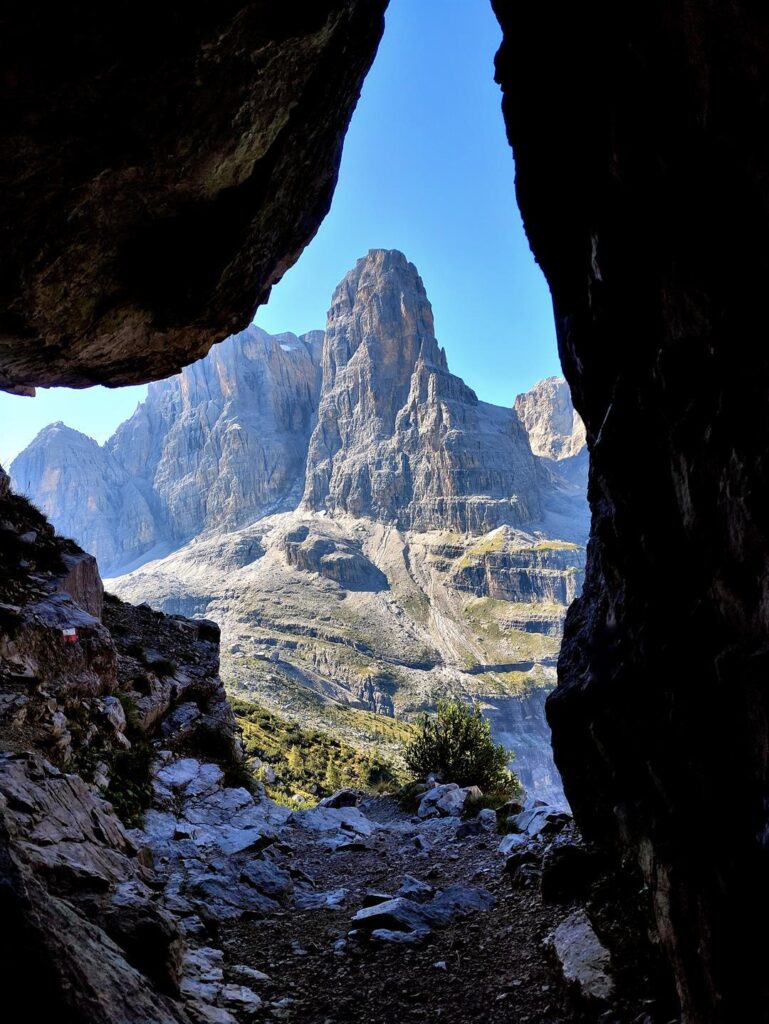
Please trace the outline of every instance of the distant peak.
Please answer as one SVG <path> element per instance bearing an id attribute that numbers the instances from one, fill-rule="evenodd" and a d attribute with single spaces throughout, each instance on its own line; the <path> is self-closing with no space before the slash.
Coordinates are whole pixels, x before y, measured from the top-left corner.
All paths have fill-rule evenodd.
<path id="1" fill-rule="evenodd" d="M 40 430 L 31 443 L 33 443 L 49 438 L 53 435 L 61 435 L 71 439 L 85 440 L 93 444 L 98 444 L 95 440 L 88 435 L 74 428 L 59 420 L 48 424 Z"/>

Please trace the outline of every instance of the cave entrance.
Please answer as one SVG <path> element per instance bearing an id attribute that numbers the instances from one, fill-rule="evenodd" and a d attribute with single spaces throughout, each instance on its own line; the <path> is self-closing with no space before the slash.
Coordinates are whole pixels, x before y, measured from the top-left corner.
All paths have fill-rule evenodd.
<path id="1" fill-rule="evenodd" d="M 588 524 L 584 433 L 559 372 L 549 292 L 528 245 L 510 187 L 511 159 L 491 68 L 502 36 L 490 6 L 396 1 L 389 6 L 385 33 L 348 132 L 334 200 L 315 238 L 257 311 L 254 325 L 169 381 L 117 390 L 49 390 L 32 399 L 0 394 L 12 429 L 4 438 L 14 484 L 49 514 L 59 530 L 95 553 L 110 588 L 135 602 L 147 601 L 167 612 L 225 620 L 222 671 L 230 690 L 283 714 L 302 693 L 306 724 L 322 726 L 331 701 L 344 707 L 340 732 L 348 741 L 360 731 L 392 752 L 409 732 L 396 726 L 447 693 L 469 697 L 487 714 L 497 740 L 516 753 L 516 768 L 529 794 L 560 804 L 564 799 L 550 753 L 543 703 L 553 683 L 564 612 L 580 589 Z M 218 584 L 253 566 L 231 615 Z M 328 452 L 323 447 L 351 405 L 360 424 Z M 348 378 L 365 372 L 375 399 L 369 404 Z M 394 524 L 400 539 L 383 548 L 377 531 Z M 286 574 L 273 598 L 278 562 Z M 210 578 L 200 580 L 200 563 L 208 560 Z M 328 361 L 348 368 L 331 378 Z M 319 526 L 318 512 L 338 518 Z M 359 325 L 346 334 L 345 317 Z"/>

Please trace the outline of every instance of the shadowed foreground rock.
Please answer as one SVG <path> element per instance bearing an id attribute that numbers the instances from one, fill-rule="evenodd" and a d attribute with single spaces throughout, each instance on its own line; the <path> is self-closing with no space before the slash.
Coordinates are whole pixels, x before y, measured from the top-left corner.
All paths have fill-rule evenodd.
<path id="1" fill-rule="evenodd" d="M 289 0 L 279 3 L 230 0 L 224 3 L 142 5 L 53 10 L 36 3 L 6 7 L 0 20 L 4 74 L 0 91 L 2 118 L 0 177 L 0 387 L 23 391 L 38 385 L 128 384 L 165 377 L 204 354 L 213 343 L 245 327 L 273 284 L 293 264 L 327 212 L 335 185 L 344 134 L 383 29 L 384 0 Z"/>
<path id="2" fill-rule="evenodd" d="M 651 890 L 658 928 L 675 971 L 686 1022 L 766 1021 L 769 1003 L 762 950 L 766 948 L 768 867 L 765 836 L 769 735 L 767 714 L 769 422 L 769 356 L 754 340 L 763 330 L 769 261 L 769 145 L 764 127 L 769 94 L 769 10 L 742 3 L 523 5 L 493 0 L 506 37 L 497 62 L 508 132 L 516 160 L 518 196 L 529 239 L 553 291 L 561 358 L 591 449 L 590 491 L 593 525 L 584 592 L 569 614 L 559 667 L 560 687 L 548 703 L 556 757 L 578 824 L 587 838 L 635 852 Z M 728 829 L 713 828 L 717 808 L 728 808 Z"/>

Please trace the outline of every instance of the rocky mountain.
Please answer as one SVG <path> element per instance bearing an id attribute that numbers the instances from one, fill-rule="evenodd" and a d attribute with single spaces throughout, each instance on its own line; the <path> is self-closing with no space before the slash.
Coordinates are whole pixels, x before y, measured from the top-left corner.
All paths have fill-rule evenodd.
<path id="1" fill-rule="evenodd" d="M 371 250 L 342 281 L 333 294 L 324 347 L 322 392 L 317 423 L 310 442 L 304 503 L 309 509 L 347 512 L 397 524 L 402 529 L 449 529 L 480 534 L 503 524 L 522 526 L 541 518 L 543 475 L 515 412 L 478 401 L 474 392 L 448 370 L 446 356 L 435 338 L 432 310 L 416 268 L 398 251 Z"/>
<path id="2" fill-rule="evenodd" d="M 11 476 L 16 490 L 29 496 L 54 522 L 62 535 L 79 538 L 87 550 L 94 553 L 105 572 L 129 563 L 142 553 L 154 549 L 161 537 L 157 502 L 142 478 L 130 476 L 109 448 L 58 421 L 45 427 L 11 465 Z"/>
<path id="3" fill-rule="evenodd" d="M 574 485 L 584 493 L 587 487 L 588 455 L 585 426 L 572 404 L 570 391 L 564 377 L 550 377 L 539 382 L 527 392 L 518 395 L 514 404 L 514 409 L 527 432 L 532 451 L 546 461 L 548 467 L 564 481 Z"/>
<path id="4" fill-rule="evenodd" d="M 588 516 L 584 490 L 559 472 L 564 459 L 533 453 L 526 426 L 536 439 L 566 431 L 571 407 L 563 388 L 538 386 L 522 404 L 527 416 L 483 402 L 452 373 L 436 339 L 432 310 L 416 268 L 398 251 L 371 250 L 343 280 L 334 293 L 325 334 L 269 336 L 255 328 L 230 339 L 177 377 L 151 387 L 148 399 L 102 448 L 76 433 L 77 451 L 68 451 L 67 428 L 53 427 L 13 464 L 14 478 L 39 482 L 27 491 L 59 521 L 62 499 L 91 510 L 90 517 L 66 523 L 86 546 L 110 553 L 113 567 L 140 549 L 143 564 L 109 582 L 122 597 L 174 613 L 210 617 L 223 627 L 222 675 L 230 690 L 256 699 L 278 712 L 338 733 L 362 746 L 380 746 L 398 738 L 396 723 L 433 707 L 440 697 L 460 694 L 485 708 L 498 738 L 517 751 L 517 767 L 527 788 L 554 802 L 562 799 L 542 707 L 552 686 L 565 609 L 580 590 Z M 120 495 L 125 491 L 136 510 L 121 529 Z M 557 454 L 578 450 L 565 442 L 542 449 Z M 55 434 L 59 441 L 47 464 L 44 447 Z M 141 541 L 131 536 L 134 522 L 141 524 Z M 541 400 L 549 411 L 530 416 Z"/>
<path id="5" fill-rule="evenodd" d="M 237 527 L 280 507 L 282 503 L 295 504 L 302 487 L 307 446 L 319 399 L 322 333 L 269 335 L 254 325 L 214 347 L 208 355 L 176 376 L 150 385 L 147 398 L 103 446 L 59 423 L 47 427 L 10 465 L 14 485 L 46 512 L 61 531 L 74 536 L 96 556 L 105 573 L 114 573 L 151 554 L 165 553 L 206 530 Z"/>

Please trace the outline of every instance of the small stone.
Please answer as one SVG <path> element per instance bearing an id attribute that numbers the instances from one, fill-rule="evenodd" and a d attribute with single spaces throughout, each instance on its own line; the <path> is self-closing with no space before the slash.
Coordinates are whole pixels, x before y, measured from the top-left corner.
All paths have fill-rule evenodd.
<path id="1" fill-rule="evenodd" d="M 395 895 L 406 897 L 413 899 L 427 898 L 433 895 L 434 891 L 433 887 L 426 883 L 418 880 L 413 876 L 408 874 L 404 875 L 402 884 Z"/>
<path id="2" fill-rule="evenodd" d="M 262 1004 L 262 999 L 249 988 L 245 986 L 229 984 L 223 987 L 220 998 L 229 1006 L 235 1009 L 257 1010 Z"/>
<path id="3" fill-rule="evenodd" d="M 270 976 L 245 964 L 235 964 L 230 969 L 231 973 L 248 979 L 252 983 L 266 983 L 270 981 Z"/>
<path id="4" fill-rule="evenodd" d="M 433 967 L 437 969 L 444 970 L 444 972 L 447 968 L 447 965 L 445 961 L 438 961 L 433 964 Z"/>
<path id="5" fill-rule="evenodd" d="M 370 941 L 388 944 L 414 946 L 422 945 L 430 934 L 430 930 L 426 928 L 420 928 L 412 931 L 400 931 L 385 929 L 376 929 L 370 933 Z"/>

